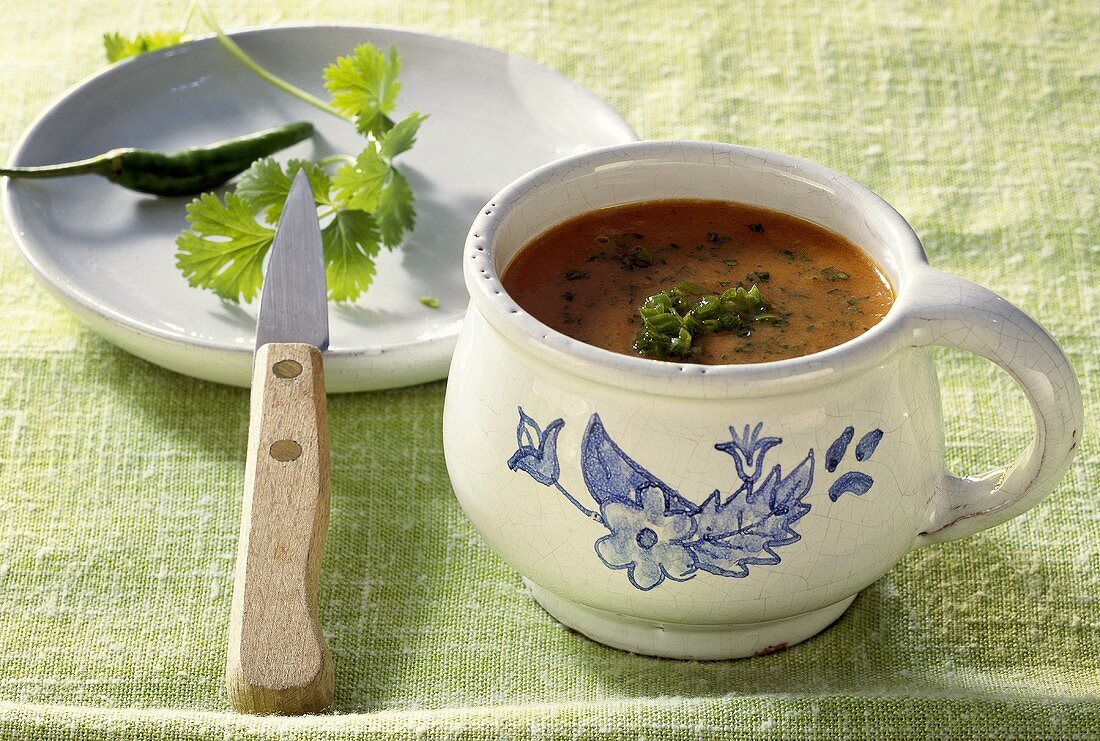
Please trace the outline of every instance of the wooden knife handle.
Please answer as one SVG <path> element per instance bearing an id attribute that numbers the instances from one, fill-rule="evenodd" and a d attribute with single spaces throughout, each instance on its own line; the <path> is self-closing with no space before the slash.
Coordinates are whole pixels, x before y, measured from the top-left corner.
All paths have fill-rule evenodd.
<path id="1" fill-rule="evenodd" d="M 272 343 L 257 349 L 253 374 L 245 490 L 232 605 L 227 664 L 227 682 L 230 701 L 238 712 L 288 715 L 320 712 L 331 707 L 334 689 L 333 664 L 318 622 L 317 590 L 330 504 L 330 462 L 325 390 L 321 354 L 313 345 Z"/>

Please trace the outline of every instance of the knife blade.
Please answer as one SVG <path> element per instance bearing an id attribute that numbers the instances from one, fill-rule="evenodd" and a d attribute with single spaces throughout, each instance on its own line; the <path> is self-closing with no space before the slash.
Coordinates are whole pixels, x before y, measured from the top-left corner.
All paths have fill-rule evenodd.
<path id="1" fill-rule="evenodd" d="M 318 620 L 317 593 L 324 542 L 329 517 L 330 461 L 322 353 L 329 341 L 327 298 L 322 241 L 314 198 L 305 172 L 300 170 L 290 189 L 274 238 L 261 296 L 253 370 L 244 499 L 233 594 L 226 673 L 230 702 L 239 712 L 290 715 L 320 712 L 331 706 L 334 688 L 333 663 Z"/>

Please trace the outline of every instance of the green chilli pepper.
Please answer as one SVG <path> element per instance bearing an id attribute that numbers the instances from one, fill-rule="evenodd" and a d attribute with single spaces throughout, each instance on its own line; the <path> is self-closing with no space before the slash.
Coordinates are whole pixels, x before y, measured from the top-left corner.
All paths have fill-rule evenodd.
<path id="1" fill-rule="evenodd" d="M 161 196 L 178 196 L 198 194 L 220 185 L 246 169 L 255 161 L 306 139 L 313 132 L 313 125 L 307 122 L 298 122 L 207 145 L 171 152 L 160 152 L 136 148 L 115 149 L 95 157 L 71 163 L 34 167 L 0 168 L 0 175 L 16 178 L 46 178 L 95 173 L 131 190 Z"/>

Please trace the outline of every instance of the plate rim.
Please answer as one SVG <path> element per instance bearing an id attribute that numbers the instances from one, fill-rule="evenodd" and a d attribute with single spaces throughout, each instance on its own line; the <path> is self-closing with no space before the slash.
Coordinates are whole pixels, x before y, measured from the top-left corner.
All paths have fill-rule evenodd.
<path id="1" fill-rule="evenodd" d="M 35 249 L 25 237 L 24 225 L 15 212 L 16 180 L 5 178 L 0 187 L 0 203 L 17 251 L 34 274 L 56 299 L 78 311 L 88 312 L 132 334 L 138 334 L 155 341 L 233 356 L 253 356 L 255 349 L 251 343 L 227 343 L 202 337 L 182 338 L 178 334 L 112 309 L 67 281 L 63 272 L 52 273 L 36 258 L 48 254 L 48 250 Z M 303 30 L 376 31 L 471 49 L 504 59 L 517 60 L 536 72 L 559 80 L 586 97 L 590 103 L 604 110 L 634 141 L 639 140 L 636 132 L 608 102 L 575 80 L 526 56 L 465 40 L 393 26 L 353 23 L 295 22 L 254 26 L 226 31 L 226 35 L 237 41 L 245 37 Z M 135 66 L 217 45 L 216 33 L 208 33 L 174 46 L 149 52 L 114 63 L 85 77 L 52 100 L 31 122 L 18 138 L 8 158 L 8 166 L 14 166 L 20 161 L 29 140 L 60 105 L 85 93 L 87 88 L 100 80 Z M 325 358 L 350 360 L 364 356 L 376 356 L 413 348 L 424 350 L 443 343 L 454 343 L 463 322 L 460 315 L 455 329 L 432 337 L 325 350 Z"/>

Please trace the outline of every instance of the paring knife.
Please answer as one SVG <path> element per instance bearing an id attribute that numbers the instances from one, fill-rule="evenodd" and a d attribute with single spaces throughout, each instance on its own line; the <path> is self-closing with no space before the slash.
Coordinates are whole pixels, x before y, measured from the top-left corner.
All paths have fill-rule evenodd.
<path id="1" fill-rule="evenodd" d="M 227 662 L 227 684 L 231 704 L 240 712 L 287 715 L 320 712 L 331 706 L 334 688 L 333 664 L 317 616 L 317 587 L 329 515 L 330 459 L 322 355 L 329 342 L 327 295 L 321 234 L 313 195 L 304 171 L 300 171 L 292 184 L 275 236 L 261 297 L 251 392 L 251 410 L 242 521 L 234 585 Z"/>

